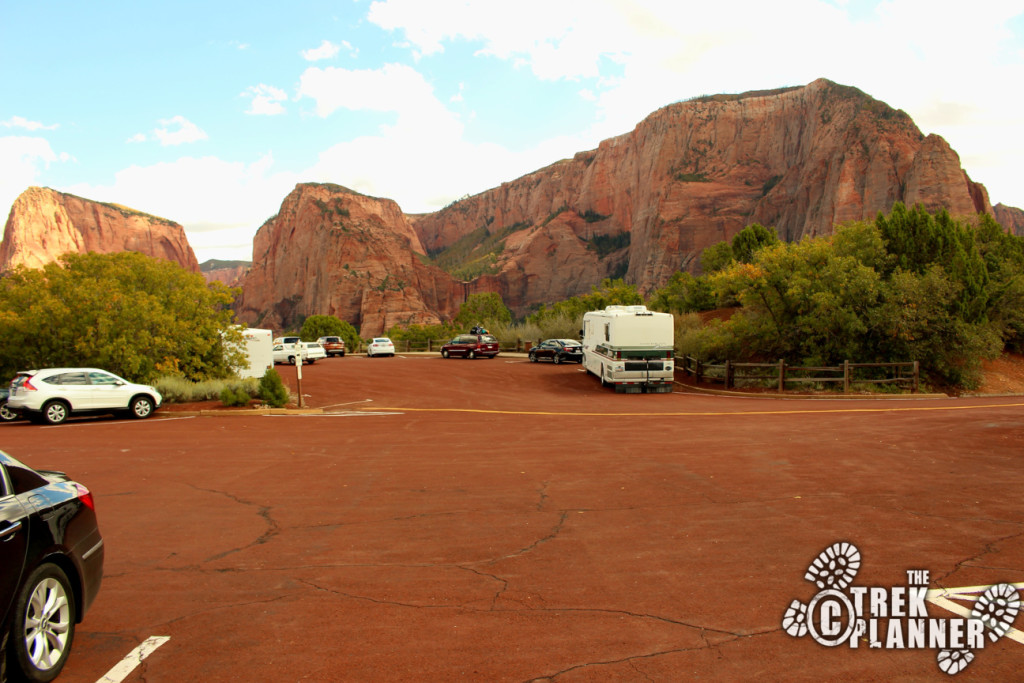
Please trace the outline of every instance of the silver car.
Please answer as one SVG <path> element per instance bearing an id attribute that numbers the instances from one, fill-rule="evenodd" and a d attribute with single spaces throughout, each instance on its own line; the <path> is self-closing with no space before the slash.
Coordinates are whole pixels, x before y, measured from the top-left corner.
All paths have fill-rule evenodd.
<path id="1" fill-rule="evenodd" d="M 134 418 L 147 418 L 162 404 L 162 396 L 153 386 L 132 383 L 105 370 L 93 368 L 52 368 L 20 372 L 11 384 L 6 407 L 19 415 L 37 422 L 60 424 L 71 415 L 125 413 Z"/>

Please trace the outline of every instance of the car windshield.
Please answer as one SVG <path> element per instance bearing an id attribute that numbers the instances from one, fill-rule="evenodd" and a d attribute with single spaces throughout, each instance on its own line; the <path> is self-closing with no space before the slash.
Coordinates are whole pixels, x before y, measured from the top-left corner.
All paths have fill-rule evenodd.
<path id="1" fill-rule="evenodd" d="M 390 339 L 386 338 L 375 338 L 373 343 L 379 343 L 383 344 L 390 343 Z"/>
<path id="2" fill-rule="evenodd" d="M 561 339 L 557 341 L 559 341 L 564 345 L 570 345 L 577 346 L 581 344 L 578 341 L 570 339 Z"/>
<path id="3" fill-rule="evenodd" d="M 491 335 L 487 334 L 489 335 L 482 335 L 481 339 L 483 342 L 492 343 L 497 341 L 495 337 Z"/>

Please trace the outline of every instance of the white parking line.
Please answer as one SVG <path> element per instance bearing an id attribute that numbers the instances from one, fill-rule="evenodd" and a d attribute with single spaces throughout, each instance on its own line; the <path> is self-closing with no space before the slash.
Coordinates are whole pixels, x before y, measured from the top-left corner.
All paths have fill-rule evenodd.
<path id="1" fill-rule="evenodd" d="M 139 420 L 135 419 L 111 421 L 90 419 L 79 421 L 70 421 L 57 425 L 41 425 L 42 429 L 58 428 L 65 429 L 74 426 L 87 426 L 104 425 L 102 426 L 129 424 L 144 424 L 148 422 L 169 421 L 173 420 L 194 419 L 195 416 L 182 416 L 180 417 L 156 417 L 145 420 Z"/>
<path id="2" fill-rule="evenodd" d="M 170 639 L 170 636 L 152 636 L 142 643 L 103 676 L 97 683 L 121 683 L 134 669 L 138 667 L 145 658 Z"/>

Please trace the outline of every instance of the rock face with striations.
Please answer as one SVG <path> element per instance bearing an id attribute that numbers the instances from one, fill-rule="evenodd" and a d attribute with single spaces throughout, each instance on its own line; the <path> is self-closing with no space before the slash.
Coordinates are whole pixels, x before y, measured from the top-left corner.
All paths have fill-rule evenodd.
<path id="1" fill-rule="evenodd" d="M 1017 236 L 1024 237 L 1024 210 L 1017 208 L 1004 205 L 1000 203 L 993 207 L 995 220 L 1002 225 L 1005 230 Z"/>
<path id="2" fill-rule="evenodd" d="M 0 272 L 21 265 L 31 268 L 40 268 L 69 252 L 81 253 L 88 252 L 108 253 L 132 251 L 175 262 L 192 272 L 199 272 L 198 262 L 187 240 L 183 227 L 171 221 L 115 205 L 96 202 L 46 188 L 30 187 L 17 198 L 9 215 L 0 249 Z"/>
<path id="3" fill-rule="evenodd" d="M 515 225 L 496 257 L 494 270 L 475 284 L 502 293 L 507 304 L 520 315 L 534 304 L 588 291 L 603 276 L 622 276 L 645 292 L 660 286 L 677 270 L 699 271 L 699 253 L 755 222 L 775 227 L 784 240 L 828 234 L 838 222 L 873 219 L 879 212 L 888 212 L 895 202 L 947 210 L 955 216 L 992 212 L 985 189 L 967 176 L 956 153 L 937 135 L 924 136 L 907 115 L 854 89 L 821 79 L 801 88 L 708 97 L 670 105 L 653 113 L 629 133 L 603 141 L 599 147 L 458 202 L 436 213 L 415 217 L 413 225 L 427 250 L 440 251 L 485 225 L 492 234 Z M 597 240 L 626 246 L 601 256 Z"/>
<path id="4" fill-rule="evenodd" d="M 361 195 L 334 184 L 300 184 L 284 199 L 279 212 L 259 229 L 254 239 L 252 265 L 242 282 L 243 293 L 235 307 L 240 320 L 254 326 L 281 330 L 296 325 L 311 314 L 332 315 L 352 323 L 364 337 L 378 335 L 395 324 L 432 324 L 456 314 L 463 295 L 463 286 L 440 269 L 423 264 L 416 254 L 425 251 L 406 217 L 394 201 Z"/>

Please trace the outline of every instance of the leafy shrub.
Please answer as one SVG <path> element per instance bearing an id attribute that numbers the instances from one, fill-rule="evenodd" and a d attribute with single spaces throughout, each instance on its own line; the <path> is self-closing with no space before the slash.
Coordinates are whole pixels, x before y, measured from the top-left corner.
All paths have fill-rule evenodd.
<path id="1" fill-rule="evenodd" d="M 289 393 L 276 369 L 270 368 L 260 381 L 258 395 L 261 400 L 268 405 L 277 408 L 282 407 L 288 403 L 290 397 Z"/>
<path id="2" fill-rule="evenodd" d="M 230 407 L 235 406 L 247 406 L 252 397 L 243 387 L 234 388 L 227 386 L 222 391 L 220 395 L 220 399 L 223 405 Z"/>

